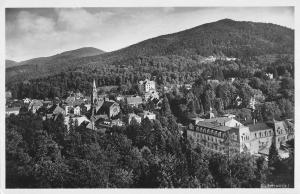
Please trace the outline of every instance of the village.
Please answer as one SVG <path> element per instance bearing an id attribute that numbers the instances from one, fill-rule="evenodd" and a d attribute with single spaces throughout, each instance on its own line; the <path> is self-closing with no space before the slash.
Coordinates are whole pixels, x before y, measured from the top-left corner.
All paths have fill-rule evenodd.
<path id="1" fill-rule="evenodd" d="M 95 81 L 93 79 L 92 92 L 90 96 L 84 96 L 83 93 L 70 91 L 68 97 L 64 99 L 55 98 L 54 100 L 42 100 L 26 98 L 22 100 L 11 99 L 9 93 L 7 93 L 6 112 L 6 117 L 12 114 L 17 115 L 23 112 L 30 112 L 41 116 L 44 120 L 51 119 L 55 120 L 59 115 L 63 115 L 66 128 L 75 127 L 79 126 L 104 133 L 107 129 L 115 126 L 120 127 L 129 125 L 134 121 L 140 123 L 146 118 L 152 121 L 156 119 L 156 113 L 141 108 L 143 104 L 151 101 L 155 110 L 160 110 L 162 101 L 162 94 L 157 90 L 155 81 L 148 79 L 139 81 L 138 86 L 143 95 L 118 95 L 114 99 L 110 99 L 108 93 L 99 95 Z M 290 151 L 285 142 L 294 139 L 294 119 L 276 120 L 265 122 L 257 122 L 255 118 L 251 124 L 244 125 L 236 119 L 234 114 L 225 114 L 215 117 L 211 107 L 208 118 L 195 117 L 191 118 L 189 125 L 183 125 L 179 123 L 182 136 L 191 140 L 195 145 L 199 144 L 210 150 L 226 154 L 247 152 L 253 155 L 268 157 L 270 146 L 274 142 L 281 158 L 288 158 Z M 248 107 L 254 114 L 256 102 L 254 97 L 251 99 Z M 192 89 L 192 84 L 176 85 L 176 87 L 183 87 L 188 90 Z M 171 92 L 172 88 L 163 87 L 163 93 Z M 239 105 L 243 102 L 238 97 L 235 102 Z M 130 109 L 125 112 L 122 109 L 121 104 Z M 209 83 L 218 82 L 218 80 L 208 80 Z M 271 80 L 273 75 L 269 74 L 267 75 Z M 228 81 L 233 82 L 234 78 Z"/>

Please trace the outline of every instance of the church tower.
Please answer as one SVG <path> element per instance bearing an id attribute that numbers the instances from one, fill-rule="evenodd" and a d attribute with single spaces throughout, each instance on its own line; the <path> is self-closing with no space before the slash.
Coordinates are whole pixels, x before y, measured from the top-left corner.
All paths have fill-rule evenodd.
<path id="1" fill-rule="evenodd" d="M 94 79 L 93 82 L 93 89 L 91 99 L 91 104 L 93 105 L 97 104 L 98 98 L 96 84 Z"/>
<path id="2" fill-rule="evenodd" d="M 96 111 L 96 106 L 98 101 L 98 97 L 96 85 L 95 80 L 93 80 L 93 89 L 91 97 L 91 116 L 90 118 L 93 131 L 95 127 L 95 115 L 94 115 Z"/>

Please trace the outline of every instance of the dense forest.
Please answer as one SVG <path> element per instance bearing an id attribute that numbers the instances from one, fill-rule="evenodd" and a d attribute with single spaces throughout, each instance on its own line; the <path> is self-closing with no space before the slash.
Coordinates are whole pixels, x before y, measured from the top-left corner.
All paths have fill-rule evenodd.
<path id="1" fill-rule="evenodd" d="M 70 90 L 83 92 L 85 95 L 90 96 L 92 80 L 95 79 L 97 86 L 105 86 L 114 85 L 118 87 L 110 92 L 111 95 L 126 94 L 139 94 L 137 85 L 138 81 L 147 78 L 155 79 L 160 92 L 164 94 L 163 87 L 170 87 L 179 84 L 190 83 L 194 87 L 189 91 L 184 89 L 183 87 L 174 89 L 167 95 L 171 104 L 173 113 L 181 122 L 185 123 L 185 120 L 193 114 L 206 114 L 210 107 L 221 114 L 225 112 L 241 112 L 238 115 L 240 119 L 253 120 L 250 111 L 245 109 L 249 104 L 251 97 L 254 97 L 259 105 L 260 113 L 258 120 L 264 120 L 288 118 L 292 118 L 294 114 L 294 64 L 292 56 L 287 56 L 277 55 L 266 58 L 258 57 L 234 61 L 226 61 L 218 60 L 214 62 L 197 64 L 196 60 L 191 59 L 188 63 L 180 57 L 146 57 L 129 60 L 127 63 L 115 64 L 119 68 L 111 68 L 107 67 L 103 69 L 84 70 L 79 68 L 74 71 L 68 72 L 64 72 L 54 76 L 22 82 L 14 83 L 7 83 L 7 87 L 12 93 L 13 98 L 22 99 L 26 97 L 41 99 L 59 97 L 64 97 Z M 272 73 L 275 79 L 269 79 L 265 73 Z M 236 104 L 238 96 L 243 103 L 239 105 Z M 232 83 L 229 78 L 236 78 Z M 217 82 L 209 82 L 209 80 L 217 80 Z"/>
<path id="2" fill-rule="evenodd" d="M 288 159 L 280 159 L 273 145 L 270 149 L 270 158 L 268 162 L 261 157 L 256 157 L 247 153 L 237 154 L 232 153 L 222 154 L 210 151 L 202 147 L 193 147 L 189 139 L 185 138 L 185 134 L 181 135 L 180 128 L 171 112 L 168 100 L 164 100 L 162 110 L 156 113 L 158 118 L 153 122 L 145 118 L 140 125 L 134 120 L 127 126 L 110 128 L 104 133 L 83 128 L 70 121 L 70 130 L 66 129 L 62 114 L 55 120 L 42 120 L 42 118 L 29 112 L 22 112 L 18 116 L 12 115 L 6 118 L 6 187 L 11 188 L 119 188 L 210 188 L 219 187 L 223 188 L 234 187 L 263 187 L 277 185 L 284 187 L 293 187 L 294 183 L 293 174 L 294 159 L 292 153 Z M 293 146 L 293 142 L 289 141 L 289 145 Z"/>
<path id="3" fill-rule="evenodd" d="M 182 31 L 177 33 L 156 37 L 119 50 L 107 53 L 103 53 L 94 49 L 89 50 L 83 49 L 84 53 L 81 57 L 77 57 L 76 51 L 72 52 L 68 52 L 67 57 L 58 55 L 46 60 L 39 58 L 25 61 L 24 65 L 12 67 L 6 69 L 6 82 L 22 81 L 35 78 L 44 78 L 48 76 L 56 75 L 62 72 L 74 71 L 76 69 L 80 68 L 91 71 L 95 68 L 103 69 L 107 68 L 111 69 L 118 68 L 118 65 L 125 65 L 131 60 L 137 61 L 136 58 L 143 57 L 157 58 L 161 61 L 162 65 L 167 65 L 165 57 L 169 58 L 176 55 L 175 60 L 185 61 L 184 63 L 193 65 L 195 62 L 199 65 L 199 58 L 211 56 L 223 56 L 241 58 L 263 55 L 278 54 L 293 54 L 294 50 L 294 30 L 280 26 L 272 24 L 249 22 L 240 22 L 226 19 L 198 26 L 194 28 Z M 99 56 L 94 54 L 98 52 L 102 53 Z M 89 57 L 87 53 L 91 53 Z"/>

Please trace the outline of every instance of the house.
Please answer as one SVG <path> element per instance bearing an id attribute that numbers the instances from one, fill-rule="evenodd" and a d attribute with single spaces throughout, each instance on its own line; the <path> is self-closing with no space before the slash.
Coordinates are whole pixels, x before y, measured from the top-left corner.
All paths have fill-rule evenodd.
<path id="1" fill-rule="evenodd" d="M 156 119 L 156 115 L 154 113 L 147 111 L 143 111 L 143 113 L 140 113 L 139 116 L 143 119 L 148 118 L 150 120 L 155 120 Z"/>
<path id="2" fill-rule="evenodd" d="M 192 88 L 192 84 L 184 84 L 184 86 L 187 90 L 191 90 Z"/>
<path id="3" fill-rule="evenodd" d="M 53 106 L 53 102 L 48 100 L 45 100 L 41 103 L 43 103 L 43 106 L 47 108 L 47 109 Z"/>
<path id="4" fill-rule="evenodd" d="M 254 97 L 251 97 L 249 104 L 249 108 L 252 108 L 250 109 L 255 110 L 256 101 Z"/>
<path id="5" fill-rule="evenodd" d="M 107 114 L 109 118 L 111 118 L 118 115 L 120 111 L 120 107 L 119 104 L 114 101 L 104 101 L 102 106 L 101 107 L 96 113 L 96 115 L 101 114 Z"/>
<path id="6" fill-rule="evenodd" d="M 271 79 L 269 80 L 273 79 L 273 73 L 265 73 L 265 75 L 269 78 L 267 79 Z"/>
<path id="7" fill-rule="evenodd" d="M 64 122 L 67 127 L 68 131 L 70 126 L 70 121 L 72 118 L 73 124 L 75 127 L 76 125 L 79 126 L 84 122 L 90 122 L 90 120 L 85 116 L 66 116 Z"/>
<path id="8" fill-rule="evenodd" d="M 150 91 L 146 93 L 145 92 L 144 97 L 145 101 L 147 101 L 155 99 L 159 99 L 159 93 L 156 91 Z"/>
<path id="9" fill-rule="evenodd" d="M 6 116 L 12 115 L 10 114 L 18 115 L 20 111 L 20 107 L 12 107 L 10 108 L 6 108 L 5 112 L 6 110 Z"/>
<path id="10" fill-rule="evenodd" d="M 52 118 L 54 116 L 58 116 L 56 115 L 63 114 L 65 116 L 66 114 L 65 109 L 64 109 L 58 104 L 56 104 L 54 105 L 48 109 L 46 114 L 47 118 Z"/>
<path id="11" fill-rule="evenodd" d="M 123 97 L 125 96 L 119 95 L 116 97 L 117 102 L 118 101 L 124 101 L 125 98 Z"/>
<path id="12" fill-rule="evenodd" d="M 70 96 L 65 100 L 65 104 L 69 106 L 73 106 L 80 105 L 85 102 L 84 101 L 84 100 L 80 98 L 76 98 L 75 96 Z"/>
<path id="13" fill-rule="evenodd" d="M 156 90 L 155 85 L 155 81 L 151 81 L 148 79 L 143 80 L 145 81 L 140 81 L 139 83 L 139 87 L 142 92 L 146 93 L 151 91 L 155 91 Z"/>
<path id="14" fill-rule="evenodd" d="M 96 124 L 97 128 L 112 128 L 114 126 L 124 126 L 124 122 L 123 122 L 119 119 L 113 119 L 115 120 L 107 119 L 100 119 L 102 120 L 98 120 L 98 122 Z"/>
<path id="15" fill-rule="evenodd" d="M 126 101 L 128 105 L 133 107 L 137 107 L 141 104 L 143 104 L 143 100 L 142 97 L 138 96 L 128 96 L 130 97 L 126 97 Z"/>
<path id="16" fill-rule="evenodd" d="M 139 116 L 133 113 L 129 113 L 131 114 L 128 114 L 128 124 L 130 124 L 132 119 L 134 118 L 138 123 L 141 123 L 142 118 Z"/>
<path id="17" fill-rule="evenodd" d="M 68 115 L 72 112 L 73 107 L 68 105 L 66 105 L 64 106 L 65 110 L 65 114 Z"/>
<path id="18" fill-rule="evenodd" d="M 271 126 L 270 126 L 265 123 L 256 123 L 254 124 L 248 125 L 250 132 L 251 141 L 250 144 L 251 147 L 250 152 L 252 154 L 261 154 L 265 155 L 269 149 L 272 143 L 273 134 L 273 130 Z"/>
<path id="19" fill-rule="evenodd" d="M 81 107 L 78 105 L 76 105 L 73 109 L 73 113 L 76 115 L 80 115 L 81 113 Z"/>
<path id="20" fill-rule="evenodd" d="M 244 126 L 232 127 L 213 121 L 207 120 L 199 121 L 196 125 L 190 124 L 187 130 L 187 136 L 193 140 L 196 144 L 200 144 L 211 150 L 218 152 L 225 153 L 228 151 L 239 153 L 240 152 L 248 151 L 250 148 L 250 135 L 249 128 Z"/>
<path id="21" fill-rule="evenodd" d="M 28 111 L 29 109 L 32 113 L 36 113 L 37 110 L 43 106 L 43 105 L 42 101 L 34 99 L 30 102 L 30 103 L 28 107 Z"/>
<path id="22" fill-rule="evenodd" d="M 28 98 L 24 98 L 23 101 L 24 104 L 29 104 L 31 101 L 32 100 Z"/>
<path id="23" fill-rule="evenodd" d="M 235 118 L 237 116 L 232 114 L 226 113 L 228 114 L 224 114 L 223 117 L 231 118 Z"/>
<path id="24" fill-rule="evenodd" d="M 275 145 L 278 150 L 278 152 L 281 152 L 283 157 L 285 157 L 286 153 L 281 148 L 285 143 L 289 139 L 289 135 L 294 133 L 294 129 L 293 128 L 289 126 L 287 121 L 279 121 L 273 120 L 272 122 L 262 123 L 257 123 L 246 126 L 249 127 L 250 132 L 251 136 L 251 153 L 255 154 L 264 155 L 268 155 L 270 147 L 273 141 L 274 141 Z"/>

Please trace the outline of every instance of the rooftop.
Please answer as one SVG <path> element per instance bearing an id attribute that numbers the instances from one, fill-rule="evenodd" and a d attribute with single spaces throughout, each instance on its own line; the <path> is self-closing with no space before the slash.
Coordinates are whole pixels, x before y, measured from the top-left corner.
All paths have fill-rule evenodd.
<path id="1" fill-rule="evenodd" d="M 222 124 L 227 122 L 231 120 L 233 118 L 225 117 L 215 117 L 217 118 L 205 119 L 204 122 L 214 123 L 212 122 L 222 123 Z"/>
<path id="2" fill-rule="evenodd" d="M 272 129 L 270 126 L 265 123 L 258 123 L 254 124 L 248 125 L 246 126 L 249 127 L 250 132 L 260 131 L 263 130 Z"/>
<path id="3" fill-rule="evenodd" d="M 217 130 L 221 131 L 225 131 L 224 132 L 229 130 L 233 128 L 231 127 L 230 127 L 222 125 L 215 123 L 203 121 L 200 121 L 195 125 L 203 127 Z"/>
<path id="4" fill-rule="evenodd" d="M 10 108 L 6 108 L 6 112 L 13 111 L 19 111 L 20 109 L 20 107 L 12 107 Z"/>

